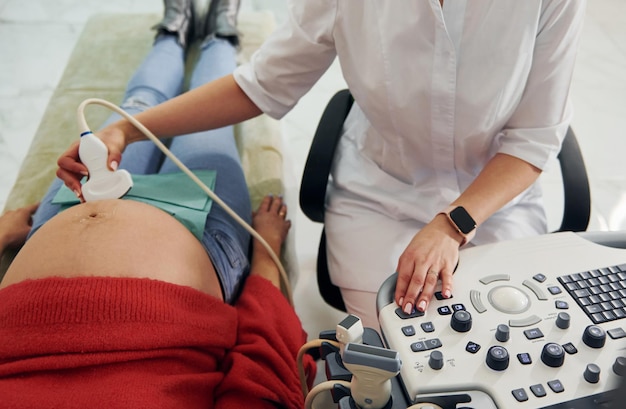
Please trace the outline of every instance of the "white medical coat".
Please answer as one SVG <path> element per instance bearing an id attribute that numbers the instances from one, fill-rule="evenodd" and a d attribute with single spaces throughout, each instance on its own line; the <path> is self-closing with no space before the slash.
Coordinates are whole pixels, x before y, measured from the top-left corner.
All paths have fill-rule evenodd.
<path id="1" fill-rule="evenodd" d="M 442 8 L 437 0 L 292 0 L 289 18 L 246 64 L 235 71 L 235 80 L 262 111 L 278 119 L 288 112 L 338 57 L 344 77 L 356 102 L 346 121 L 333 166 L 325 222 L 332 279 L 339 287 L 376 292 L 383 280 L 394 271 L 401 253 L 415 233 L 462 193 L 496 153 L 507 153 L 543 169 L 556 157 L 573 113 L 568 100 L 576 50 L 584 13 L 585 0 L 446 0 Z M 547 225 L 539 184 L 535 184 L 478 227 L 474 245 L 547 232 Z"/>

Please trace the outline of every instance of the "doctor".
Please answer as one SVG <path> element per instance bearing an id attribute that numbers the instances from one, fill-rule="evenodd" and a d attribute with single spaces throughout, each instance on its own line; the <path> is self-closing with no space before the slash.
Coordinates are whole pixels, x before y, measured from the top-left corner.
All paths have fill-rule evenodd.
<path id="1" fill-rule="evenodd" d="M 277 119 L 285 115 L 324 73 L 337 56 L 355 102 L 343 129 L 328 189 L 326 223 L 329 265 L 333 282 L 340 287 L 348 310 L 362 318 L 365 325 L 377 327 L 374 299 L 379 286 L 394 270 L 399 273 L 395 301 L 406 311 L 426 309 L 439 279 L 444 297 L 453 292 L 453 274 L 461 246 L 487 243 L 548 232 L 538 177 L 557 154 L 573 113 L 568 99 L 577 46 L 584 16 L 585 0 L 412 0 L 399 2 L 372 0 L 301 0 L 289 2 L 289 19 L 256 53 L 249 64 L 241 66 L 232 74 L 136 116 L 160 138 L 238 123 L 264 112 Z M 111 162 L 118 163 L 125 146 L 144 137 L 123 119 L 97 133 L 109 148 Z M 79 161 L 75 144 L 59 160 L 59 175 L 71 189 L 78 189 L 84 167 Z"/>

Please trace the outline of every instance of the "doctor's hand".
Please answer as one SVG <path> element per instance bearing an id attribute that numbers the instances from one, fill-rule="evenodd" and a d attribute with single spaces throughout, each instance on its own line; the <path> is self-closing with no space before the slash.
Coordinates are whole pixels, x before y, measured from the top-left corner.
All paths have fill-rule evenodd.
<path id="1" fill-rule="evenodd" d="M 59 158 L 57 161 L 58 168 L 56 174 L 59 179 L 63 180 L 66 186 L 75 193 L 78 198 L 82 200 L 81 181 L 83 177 L 88 176 L 88 168 L 80 161 L 79 150 L 80 140 L 73 143 Z M 107 162 L 109 169 L 116 170 L 121 160 L 122 153 L 126 146 L 126 138 L 124 132 L 120 129 L 112 125 L 98 132 L 96 136 L 100 138 L 108 148 L 108 155 Z"/>
<path id="2" fill-rule="evenodd" d="M 463 238 L 450 224 L 445 215 L 439 214 L 428 224 L 416 234 L 400 257 L 396 271 L 398 275 L 394 300 L 408 315 L 414 308 L 420 311 L 425 311 L 430 303 L 439 279 L 442 283 L 442 293 L 445 298 L 449 298 L 452 293 L 452 276 L 459 257 L 459 247 Z"/>

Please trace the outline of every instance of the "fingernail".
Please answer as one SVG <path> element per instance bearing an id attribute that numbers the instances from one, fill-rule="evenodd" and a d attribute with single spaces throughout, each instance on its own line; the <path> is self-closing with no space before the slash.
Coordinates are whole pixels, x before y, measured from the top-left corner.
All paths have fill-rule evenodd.
<path id="1" fill-rule="evenodd" d="M 418 305 L 418 309 L 423 312 L 424 310 L 425 312 L 426 306 L 426 301 L 422 300 Z"/>
<path id="2" fill-rule="evenodd" d="M 112 170 L 117 170 L 117 169 L 119 165 L 117 161 L 111 161 L 110 165 Z"/>
<path id="3" fill-rule="evenodd" d="M 89 176 L 89 175 L 88 171 L 81 171 L 80 174 L 84 176 Z"/>
<path id="4" fill-rule="evenodd" d="M 448 288 L 446 291 L 445 289 L 444 296 L 446 298 L 450 298 L 451 296 L 451 292 Z"/>
<path id="5" fill-rule="evenodd" d="M 73 190 L 73 191 L 78 199 L 79 197 L 80 199 L 80 192 L 77 190 Z"/>
<path id="6" fill-rule="evenodd" d="M 403 311 L 407 314 L 411 314 L 413 309 L 412 303 L 407 303 L 405 306 Z"/>
<path id="7" fill-rule="evenodd" d="M 398 304 L 400 306 L 402 306 L 404 302 L 404 298 L 402 297 L 400 297 Z"/>

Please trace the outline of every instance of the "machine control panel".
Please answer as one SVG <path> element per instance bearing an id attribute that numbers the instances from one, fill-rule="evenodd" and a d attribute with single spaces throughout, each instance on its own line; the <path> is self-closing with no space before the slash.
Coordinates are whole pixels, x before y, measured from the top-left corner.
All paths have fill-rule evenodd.
<path id="1" fill-rule="evenodd" d="M 626 250 L 611 248 L 590 242 L 573 233 L 556 233 L 537 238 L 520 240 L 470 248 L 462 251 L 459 266 L 454 276 L 453 298 L 445 299 L 438 292 L 426 311 L 406 314 L 393 302 L 394 275 L 387 280 L 378 294 L 379 321 L 385 346 L 398 352 L 402 360 L 401 381 L 409 403 L 436 402 L 443 396 L 465 394 L 471 399 L 456 407 L 471 408 L 550 408 L 566 402 L 573 408 L 593 407 L 588 403 L 605 401 L 626 373 Z"/>

